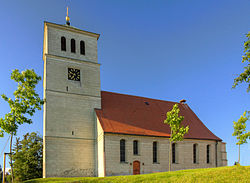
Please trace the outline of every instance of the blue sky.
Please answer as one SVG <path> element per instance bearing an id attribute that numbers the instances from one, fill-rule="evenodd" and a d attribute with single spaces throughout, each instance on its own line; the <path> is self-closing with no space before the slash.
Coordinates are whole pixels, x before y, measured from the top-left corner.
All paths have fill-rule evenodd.
<path id="1" fill-rule="evenodd" d="M 232 165 L 238 158 L 238 149 L 236 145 L 236 138 L 232 137 L 233 129 L 233 121 L 238 119 L 244 110 L 250 110 L 250 93 L 246 92 L 246 84 L 242 84 L 235 89 L 231 89 L 235 77 L 244 70 L 241 60 L 245 35 L 250 29 L 250 0 L 202 0 L 177 1 L 173 0 L 129 0 L 125 1 L 109 0 L 105 1 L 99 0 L 83 1 L 43 0 L 36 1 L 28 0 L 9 0 L 0 2 L 0 15 L 1 19 L 0 32 L 0 60 L 1 64 L 0 71 L 0 92 L 11 96 L 16 87 L 15 83 L 10 80 L 11 71 L 16 68 L 21 70 L 33 68 L 41 77 L 43 73 L 42 46 L 43 42 L 43 20 L 65 25 L 66 5 L 70 6 L 69 13 L 72 26 L 85 30 L 102 34 L 98 42 L 98 60 L 101 65 L 101 90 L 110 91 L 172 101 L 178 101 L 185 98 L 188 104 L 208 128 L 216 135 L 224 140 L 227 144 L 228 164 Z M 42 135 L 42 111 L 38 111 L 33 118 L 33 125 L 22 125 L 18 131 L 18 137 L 28 132 L 37 131 Z M 241 146 L 241 164 L 250 166 L 250 143 Z M 7 103 L 0 98 L 0 118 L 9 111 Z M 0 138 L 0 153 L 2 153 L 3 147 L 9 136 L 7 134 L 4 138 Z M 42 81 L 37 88 L 38 93 L 42 96 Z M 2 166 L 3 158 L 0 154 L 0 163 Z M 9 149 L 8 144 L 5 153 Z M 250 126 L 248 121 L 248 131 Z"/>

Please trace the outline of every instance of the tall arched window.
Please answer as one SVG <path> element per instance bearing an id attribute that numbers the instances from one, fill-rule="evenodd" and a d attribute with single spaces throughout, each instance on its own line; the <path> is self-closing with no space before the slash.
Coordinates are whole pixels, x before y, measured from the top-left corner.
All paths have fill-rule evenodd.
<path id="1" fill-rule="evenodd" d="M 193 144 L 193 163 L 197 163 L 198 156 L 198 152 L 197 154 L 198 150 L 198 145 L 197 144 Z"/>
<path id="2" fill-rule="evenodd" d="M 176 143 L 173 143 L 172 146 L 172 163 L 176 163 Z"/>
<path id="3" fill-rule="evenodd" d="M 75 39 L 71 39 L 71 52 L 74 53 L 75 53 L 76 48 L 75 47 Z"/>
<path id="4" fill-rule="evenodd" d="M 153 142 L 153 163 L 157 163 L 157 142 L 155 142 L 157 141 Z"/>
<path id="5" fill-rule="evenodd" d="M 210 163 L 210 145 L 207 145 L 207 150 L 206 148 L 207 154 L 207 163 Z"/>
<path id="6" fill-rule="evenodd" d="M 134 155 L 138 155 L 138 142 L 139 141 L 135 140 L 133 142 L 133 153 Z"/>
<path id="7" fill-rule="evenodd" d="M 62 36 L 61 39 L 61 49 L 62 51 L 66 51 L 66 38 Z"/>
<path id="8" fill-rule="evenodd" d="M 120 162 L 125 162 L 125 140 L 123 139 L 121 140 L 120 141 Z"/>
<path id="9" fill-rule="evenodd" d="M 80 41 L 80 54 L 85 55 L 85 42 L 84 41 Z"/>

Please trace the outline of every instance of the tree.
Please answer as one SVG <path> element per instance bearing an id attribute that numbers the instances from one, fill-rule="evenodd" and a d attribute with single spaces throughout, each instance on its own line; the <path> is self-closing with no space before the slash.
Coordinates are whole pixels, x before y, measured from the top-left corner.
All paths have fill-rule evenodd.
<path id="1" fill-rule="evenodd" d="M 1 165 L 0 166 L 0 181 L 2 181 L 2 179 L 3 175 L 2 177 L 3 171 Z"/>
<path id="2" fill-rule="evenodd" d="M 14 180 L 12 161 L 12 143 L 13 135 L 16 135 L 19 125 L 26 123 L 31 124 L 32 120 L 27 117 L 27 115 L 31 116 L 35 113 L 36 109 L 41 110 L 41 106 L 42 106 L 44 102 L 35 91 L 35 88 L 41 78 L 41 77 L 36 74 L 33 70 L 25 70 L 20 73 L 18 69 L 14 69 L 11 75 L 11 79 L 18 83 L 17 89 L 14 93 L 14 99 L 9 98 L 3 94 L 1 95 L 4 100 L 9 104 L 10 108 L 10 112 L 6 114 L 4 118 L 0 118 L 0 137 L 7 133 L 11 135 L 10 146 L 10 163 L 11 167 L 12 183 Z"/>
<path id="3" fill-rule="evenodd" d="M 12 177 L 10 173 L 11 172 L 6 172 L 5 177 L 5 181 L 8 183 L 12 182 Z"/>
<path id="4" fill-rule="evenodd" d="M 20 141 L 20 138 L 16 138 L 16 142 L 13 149 L 13 166 L 15 177 L 15 181 L 20 182 L 27 180 L 36 178 L 40 178 L 42 177 L 42 173 L 43 159 L 42 152 L 43 142 L 41 137 L 34 132 L 30 133 L 28 133 L 23 136 L 23 140 Z"/>
<path id="5" fill-rule="evenodd" d="M 174 108 L 166 114 L 166 118 L 164 121 L 164 123 L 166 123 L 170 126 L 171 132 L 169 140 L 169 171 L 171 171 L 171 150 L 172 142 L 183 141 L 184 136 L 187 132 L 188 134 L 189 126 L 184 127 L 180 125 L 182 124 L 181 123 L 184 119 L 184 117 L 183 116 L 179 116 L 180 108 L 179 110 L 178 104 L 176 104 L 172 107 Z"/>
<path id="6" fill-rule="evenodd" d="M 244 50 L 245 54 L 242 57 L 242 63 L 246 63 L 248 62 L 247 66 L 244 67 L 244 72 L 243 72 L 236 78 L 234 80 L 233 88 L 234 88 L 240 83 L 244 83 L 242 82 L 248 83 L 247 92 L 249 92 L 250 90 L 250 33 L 249 31 L 247 35 L 246 33 L 247 40 L 244 44 Z"/>
<path id="7" fill-rule="evenodd" d="M 232 135 L 233 135 L 234 137 L 235 135 L 238 140 L 239 141 L 235 144 L 239 145 L 238 164 L 239 163 L 240 165 L 240 145 L 245 144 L 243 143 L 247 143 L 247 140 L 250 139 L 250 131 L 246 132 L 246 123 L 250 118 L 249 114 L 248 116 L 246 110 L 237 122 L 234 121 L 233 124 L 234 122 L 233 128 L 234 126 L 234 131 Z M 250 113 L 249 111 L 248 113 Z"/>
<path id="8" fill-rule="evenodd" d="M 249 31 L 247 35 L 246 33 L 247 40 L 244 44 L 244 53 L 245 53 L 242 57 L 242 63 L 246 63 L 248 62 L 247 66 L 244 67 L 244 72 L 241 73 L 238 77 L 234 79 L 234 83 L 232 87 L 235 88 L 240 83 L 244 83 L 242 82 L 248 83 L 247 92 L 249 92 L 250 90 L 250 33 Z M 234 132 L 232 135 L 237 137 L 238 141 L 236 144 L 239 145 L 239 152 L 238 159 L 238 163 L 240 163 L 240 145 L 248 142 L 247 141 L 249 138 L 250 140 L 250 131 L 246 132 L 246 123 L 249 119 L 250 118 L 249 115 L 247 117 L 247 112 L 246 110 L 237 122 L 234 121 L 233 124 L 234 122 L 233 129 L 234 127 Z"/>

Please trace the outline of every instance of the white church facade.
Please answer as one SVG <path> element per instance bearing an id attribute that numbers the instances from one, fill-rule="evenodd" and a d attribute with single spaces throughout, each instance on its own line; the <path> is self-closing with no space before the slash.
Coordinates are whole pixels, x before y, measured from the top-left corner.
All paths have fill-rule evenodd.
<path id="1" fill-rule="evenodd" d="M 100 65 L 97 58 L 97 42 L 100 35 L 98 34 L 78 29 L 69 25 L 61 25 L 53 23 L 44 22 L 44 44 L 43 49 L 44 71 L 44 97 L 46 101 L 44 105 L 44 127 L 43 138 L 44 142 L 43 177 L 70 177 L 93 176 L 130 175 L 168 171 L 169 156 L 168 158 L 170 129 L 163 121 L 166 117 L 166 112 L 172 109 L 175 103 L 179 103 L 180 115 L 184 116 L 183 126 L 189 125 L 189 132 L 185 136 L 184 141 L 172 144 L 171 159 L 171 170 L 227 166 L 227 156 L 225 146 L 221 139 L 213 134 L 199 119 L 185 102 L 171 102 L 104 91 L 100 90 Z"/>

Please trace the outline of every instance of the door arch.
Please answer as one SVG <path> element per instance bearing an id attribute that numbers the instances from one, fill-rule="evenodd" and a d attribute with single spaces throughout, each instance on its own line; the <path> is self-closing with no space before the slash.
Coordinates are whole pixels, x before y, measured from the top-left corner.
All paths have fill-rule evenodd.
<path id="1" fill-rule="evenodd" d="M 133 175 L 141 174 L 140 173 L 140 161 L 137 161 L 137 160 L 133 162 Z"/>

